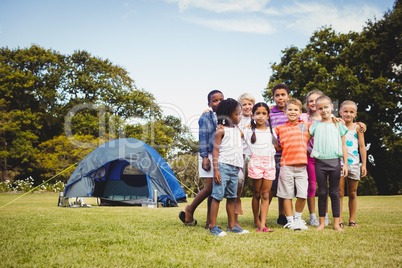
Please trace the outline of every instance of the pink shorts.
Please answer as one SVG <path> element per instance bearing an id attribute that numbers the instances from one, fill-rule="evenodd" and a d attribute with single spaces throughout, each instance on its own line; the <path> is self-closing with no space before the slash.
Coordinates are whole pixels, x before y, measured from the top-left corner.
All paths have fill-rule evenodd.
<path id="1" fill-rule="evenodd" d="M 263 156 L 255 155 L 253 154 L 248 164 L 248 177 L 252 178 L 253 179 L 259 179 L 263 178 L 267 180 L 274 180 L 275 178 L 275 163 L 274 156 Z"/>

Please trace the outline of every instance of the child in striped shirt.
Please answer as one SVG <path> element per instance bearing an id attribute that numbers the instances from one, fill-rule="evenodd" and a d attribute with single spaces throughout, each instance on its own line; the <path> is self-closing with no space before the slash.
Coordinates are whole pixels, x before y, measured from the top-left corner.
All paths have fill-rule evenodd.
<path id="1" fill-rule="evenodd" d="M 306 123 L 298 119 L 302 112 L 302 103 L 296 99 L 291 99 L 285 102 L 285 113 L 288 119 L 286 123 L 275 128 L 275 132 L 279 139 L 282 150 L 281 166 L 280 171 L 278 185 L 277 196 L 284 199 L 283 203 L 287 221 L 284 227 L 294 230 L 304 230 L 308 229 L 305 222 L 301 217 L 307 199 L 308 177 L 306 168 L 307 162 L 307 144 L 309 139 L 308 130 L 311 123 Z M 295 216 L 293 216 L 292 198 L 297 197 L 295 205 Z"/>

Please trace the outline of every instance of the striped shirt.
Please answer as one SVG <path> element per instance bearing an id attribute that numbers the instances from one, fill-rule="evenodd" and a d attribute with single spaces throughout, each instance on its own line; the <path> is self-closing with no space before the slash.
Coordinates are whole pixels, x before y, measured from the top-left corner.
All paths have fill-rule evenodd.
<path id="1" fill-rule="evenodd" d="M 276 135 L 280 138 L 282 150 L 281 166 L 287 165 L 298 165 L 307 164 L 307 153 L 308 133 L 308 129 L 311 123 L 307 123 L 302 121 L 303 120 L 299 120 L 293 124 L 288 121 L 283 125 L 277 126 L 275 130 Z"/>
<path id="2" fill-rule="evenodd" d="M 281 110 L 276 107 L 278 106 L 275 106 L 271 109 L 270 114 L 270 120 L 272 127 L 273 128 L 277 127 L 277 126 L 285 124 L 288 120 L 287 116 L 285 115 L 284 111 Z M 281 151 L 277 151 L 276 154 L 277 155 L 281 155 L 282 153 Z M 280 139 L 279 141 L 278 139 L 279 143 L 281 143 Z"/>

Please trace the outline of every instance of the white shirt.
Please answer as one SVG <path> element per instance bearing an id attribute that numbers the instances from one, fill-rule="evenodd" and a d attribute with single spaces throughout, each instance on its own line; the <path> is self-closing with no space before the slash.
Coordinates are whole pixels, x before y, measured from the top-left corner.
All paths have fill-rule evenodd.
<path id="1" fill-rule="evenodd" d="M 253 145 L 251 142 L 251 137 L 253 133 L 252 129 L 248 129 L 250 128 L 244 130 L 244 138 L 252 154 L 258 155 L 261 156 L 270 156 L 274 155 L 276 151 L 274 146 L 272 142 L 272 135 L 269 128 L 265 130 L 261 130 L 255 129 L 256 139 L 255 143 Z"/>
<path id="2" fill-rule="evenodd" d="M 225 132 L 220 145 L 218 162 L 228 164 L 239 167 L 243 167 L 243 150 L 241 134 L 240 130 L 236 127 L 230 128 L 232 127 L 223 127 Z"/>
<path id="3" fill-rule="evenodd" d="M 251 116 L 249 117 L 244 117 L 242 114 L 240 122 L 238 125 L 238 126 L 243 133 L 245 132 L 247 128 L 245 129 L 246 126 L 250 125 L 251 121 Z M 243 154 L 246 155 L 251 155 L 251 152 L 245 140 L 242 141 L 243 147 Z"/>

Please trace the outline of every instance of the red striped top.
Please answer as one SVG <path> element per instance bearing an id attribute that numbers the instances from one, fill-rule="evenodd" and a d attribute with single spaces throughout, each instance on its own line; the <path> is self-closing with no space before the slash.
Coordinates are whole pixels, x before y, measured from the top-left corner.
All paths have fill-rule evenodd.
<path id="1" fill-rule="evenodd" d="M 307 153 L 308 133 L 308 129 L 312 123 L 304 122 L 299 120 L 293 124 L 288 121 L 284 124 L 276 127 L 275 130 L 276 135 L 279 137 L 282 149 L 281 166 L 288 165 L 296 165 L 307 164 Z"/>

